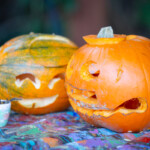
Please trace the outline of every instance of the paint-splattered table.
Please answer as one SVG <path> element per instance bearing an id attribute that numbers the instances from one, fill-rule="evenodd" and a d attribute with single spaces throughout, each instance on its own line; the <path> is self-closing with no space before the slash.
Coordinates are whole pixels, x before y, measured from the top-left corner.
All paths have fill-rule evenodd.
<path id="1" fill-rule="evenodd" d="M 71 111 L 67 111 L 65 112 L 56 113 L 50 114 L 37 116 L 27 115 L 23 115 L 12 112 L 7 126 L 0 129 L 0 150 L 9 150 L 13 149 L 18 150 L 26 149 L 30 150 L 32 149 L 34 150 L 53 149 L 57 150 L 60 149 L 76 150 L 99 149 L 97 150 L 110 149 L 132 150 L 137 149 L 150 149 L 150 130 L 139 133 L 134 134 L 130 133 L 124 133 L 122 134 L 114 132 L 104 128 L 96 128 L 84 122 L 75 112 Z"/>

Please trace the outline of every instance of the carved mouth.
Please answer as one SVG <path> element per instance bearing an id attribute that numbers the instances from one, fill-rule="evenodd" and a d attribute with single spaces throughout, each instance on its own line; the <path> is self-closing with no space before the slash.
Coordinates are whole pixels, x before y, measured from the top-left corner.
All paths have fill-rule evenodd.
<path id="1" fill-rule="evenodd" d="M 29 99 L 23 99 L 20 101 L 17 102 L 27 108 L 38 108 L 47 106 L 55 102 L 59 95 L 58 94 L 50 97 L 43 98 Z"/>
<path id="2" fill-rule="evenodd" d="M 87 113 L 93 115 L 93 114 L 98 115 L 100 115 L 104 117 L 108 117 L 116 113 L 121 113 L 127 115 L 127 114 L 136 113 L 142 113 L 146 111 L 147 109 L 147 103 L 146 98 L 140 97 L 130 99 L 121 104 L 115 108 L 110 110 L 105 107 L 99 107 L 99 106 L 96 94 L 94 91 L 88 91 L 84 89 L 79 89 L 69 84 L 67 84 L 68 93 L 70 101 L 75 105 L 79 112 L 80 109 L 80 112 Z"/>

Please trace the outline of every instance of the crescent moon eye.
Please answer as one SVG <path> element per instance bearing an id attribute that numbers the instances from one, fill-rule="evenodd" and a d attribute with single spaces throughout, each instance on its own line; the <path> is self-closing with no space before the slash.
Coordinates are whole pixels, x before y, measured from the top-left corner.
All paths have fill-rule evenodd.
<path id="1" fill-rule="evenodd" d="M 62 79 L 58 77 L 59 78 L 56 78 L 52 79 L 48 85 L 49 89 L 53 89 L 54 85 Z"/>
<path id="2" fill-rule="evenodd" d="M 61 80 L 65 80 L 65 73 L 61 73 L 57 75 L 49 82 L 48 87 L 50 88 L 48 89 L 53 89 L 53 88 L 57 82 L 59 82 Z"/>

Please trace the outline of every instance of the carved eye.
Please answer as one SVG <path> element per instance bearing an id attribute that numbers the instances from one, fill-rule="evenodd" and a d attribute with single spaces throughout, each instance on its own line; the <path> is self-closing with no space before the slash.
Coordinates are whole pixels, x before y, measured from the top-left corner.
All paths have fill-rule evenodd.
<path id="1" fill-rule="evenodd" d="M 24 80 L 28 78 L 29 79 L 33 82 L 35 82 L 35 76 L 33 74 L 27 73 L 23 73 L 25 74 L 21 74 L 17 76 L 16 75 L 16 80 L 20 80 L 20 81 Z"/>
<path id="2" fill-rule="evenodd" d="M 94 77 L 98 77 L 100 74 L 100 70 L 98 68 L 97 64 L 93 63 L 89 65 L 89 73 Z"/>
<path id="3" fill-rule="evenodd" d="M 23 73 L 25 74 L 21 74 L 17 76 L 16 75 L 16 79 L 15 83 L 17 87 L 21 87 L 23 85 L 24 81 L 28 79 L 29 80 L 30 80 L 36 89 L 39 89 L 41 85 L 40 79 L 39 81 L 33 74 L 29 73 Z"/>
<path id="4" fill-rule="evenodd" d="M 56 85 L 55 84 L 61 80 L 65 80 L 65 73 L 61 73 L 57 75 L 52 79 L 51 80 L 48 85 L 49 89 L 54 89 L 52 88 Z"/>
<path id="5" fill-rule="evenodd" d="M 81 67 L 80 74 L 83 79 L 88 81 L 94 79 L 98 79 L 96 78 L 100 75 L 100 71 L 97 64 L 94 62 L 90 61 L 88 62 L 82 65 L 84 66 Z"/>

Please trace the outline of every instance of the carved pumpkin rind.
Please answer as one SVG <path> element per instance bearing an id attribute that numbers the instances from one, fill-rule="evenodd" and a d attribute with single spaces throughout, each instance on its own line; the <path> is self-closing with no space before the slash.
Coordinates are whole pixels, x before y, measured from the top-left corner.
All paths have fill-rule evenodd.
<path id="1" fill-rule="evenodd" d="M 68 97 L 58 97 L 55 101 L 55 102 L 46 106 L 37 108 L 32 107 L 30 108 L 24 106 L 17 102 L 13 102 L 12 105 L 13 110 L 19 113 L 27 114 L 31 114 L 36 115 L 49 113 L 62 111 L 66 109 L 70 106 L 70 104 L 68 100 Z"/>
<path id="2" fill-rule="evenodd" d="M 127 36 L 123 35 L 117 35 L 113 38 L 97 38 L 96 35 L 91 35 L 83 38 L 89 43 L 81 47 L 72 57 L 68 64 L 66 74 L 66 82 L 67 92 L 70 98 L 71 104 L 76 112 L 78 112 L 83 119 L 92 124 L 99 127 L 101 126 L 120 132 L 129 132 L 127 131 L 135 132 L 140 131 L 149 127 L 150 127 L 150 90 L 149 86 L 150 82 L 150 40 L 146 38 L 140 36 L 132 35 Z"/>
<path id="3" fill-rule="evenodd" d="M 34 105 L 38 105 L 37 109 L 34 106 L 30 108 L 25 108 L 27 107 L 20 104 L 26 104 L 21 101 L 12 102 L 12 109 L 18 112 L 29 114 L 42 114 L 66 109 L 69 105 L 69 104 L 64 84 L 64 79 L 63 74 L 65 73 L 67 64 L 70 58 L 77 48 L 75 44 L 68 39 L 61 36 L 54 35 L 38 34 L 30 34 L 26 35 L 20 36 L 9 41 L 2 46 L 0 50 L 0 57 L 1 55 L 0 64 L 1 62 L 0 69 L 0 77 L 1 75 L 0 84 L 0 98 L 3 99 L 20 98 L 25 100 L 29 102 L 28 100 L 52 97 L 58 94 L 57 100 L 53 104 L 47 105 L 49 106 L 39 107 L 40 103 Z M 45 103 L 49 103 L 48 99 Z M 61 108 L 60 105 L 64 105 Z"/>

